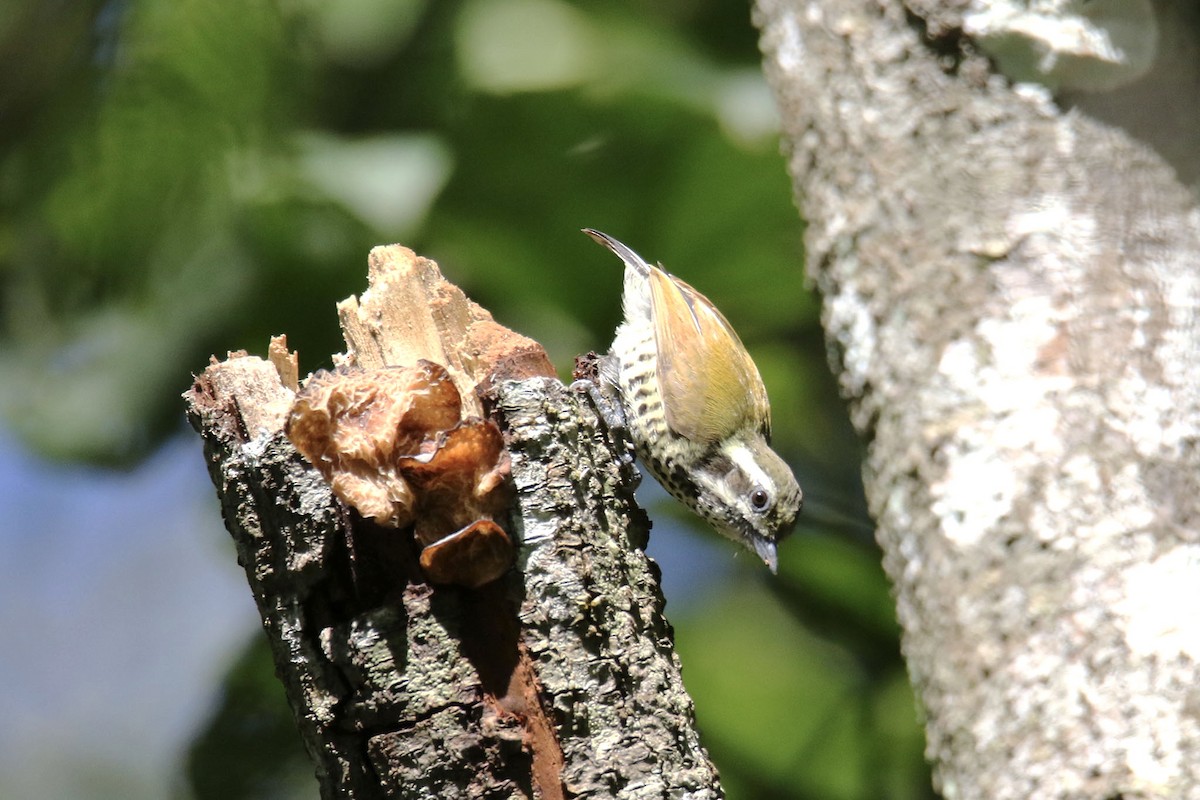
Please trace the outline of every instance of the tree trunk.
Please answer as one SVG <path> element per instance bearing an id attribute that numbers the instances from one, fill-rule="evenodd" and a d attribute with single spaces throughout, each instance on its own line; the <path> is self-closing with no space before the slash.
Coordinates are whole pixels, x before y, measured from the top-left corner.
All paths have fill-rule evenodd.
<path id="1" fill-rule="evenodd" d="M 411 533 L 371 523 L 333 497 L 330 485 L 290 442 L 283 429 L 296 392 L 295 359 L 274 341 L 270 361 L 241 354 L 210 366 L 186 395 L 190 420 L 201 436 L 226 519 L 259 608 L 276 663 L 326 798 L 441 797 L 561 798 L 566 797 L 722 797 L 714 768 L 697 740 L 691 700 L 684 691 L 654 564 L 643 553 L 649 522 L 632 497 L 637 478 L 626 437 L 598 416 L 590 393 L 564 386 L 551 376 L 506 380 L 503 373 L 531 353 L 526 343 L 497 355 L 496 342 L 511 344 L 511 335 L 454 289 L 438 283 L 431 263 L 395 246 L 372 252 L 371 291 L 339 306 L 350 347 L 342 362 L 364 367 L 421 354 L 440 355 L 461 387 L 485 386 L 485 401 L 471 391 L 465 406 L 488 407 L 504 433 L 516 499 L 505 527 L 520 543 L 514 570 L 478 589 L 428 584 L 420 574 Z"/>
<path id="2" fill-rule="evenodd" d="M 823 320 L 855 425 L 868 444 L 865 485 L 896 595 L 910 673 L 927 717 L 927 749 L 940 791 L 950 798 L 1200 797 L 1200 416 L 1200 209 L 1164 157 L 1129 134 L 1051 94 L 1126 85 L 1122 97 L 1153 96 L 1159 74 L 1142 60 L 1066 51 L 1054 34 L 1070 30 L 1120 37 L 1112 16 L 1129 11 L 1138 42 L 1158 45 L 1148 2 L 1042 3 L 1052 11 L 996 21 L 1005 3 L 878 0 L 758 0 L 755 11 L 768 76 L 782 112 L 789 167 L 807 229 L 808 272 L 823 296 Z M 1183 58 L 1184 80 L 1191 93 L 1173 100 L 1196 108 L 1196 59 Z M 1015 47 L 1039 56 L 1034 63 L 1009 59 Z M 1170 6 L 1158 5 L 1159 29 L 1168 30 Z"/>

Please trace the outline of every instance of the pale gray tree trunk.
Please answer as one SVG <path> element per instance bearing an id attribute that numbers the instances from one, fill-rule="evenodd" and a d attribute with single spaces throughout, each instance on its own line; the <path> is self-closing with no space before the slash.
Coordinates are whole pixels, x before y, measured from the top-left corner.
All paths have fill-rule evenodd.
<path id="1" fill-rule="evenodd" d="M 1194 159 L 1200 132 L 1191 126 L 1185 148 L 1160 128 L 1194 125 L 1200 92 L 1194 57 L 1197 34 L 1169 5 L 1116 1 L 995 3 L 944 0 L 758 0 L 755 11 L 768 76 L 782 112 L 789 167 L 807 232 L 807 270 L 823 297 L 823 322 L 854 423 L 868 444 L 865 485 L 896 594 L 908 667 L 927 718 L 927 748 L 941 793 L 950 798 L 1200 797 L 1200 259 L 1200 209 L 1179 176 L 1196 179 L 1180 154 Z M 1121 47 L 1055 52 L 1079 29 Z M 1145 96 L 1171 101 L 1130 114 L 1127 104 Z M 1138 118 L 1148 144 L 1117 124 Z M 1167 78 L 1191 90 L 1185 95 L 1161 91 Z"/>

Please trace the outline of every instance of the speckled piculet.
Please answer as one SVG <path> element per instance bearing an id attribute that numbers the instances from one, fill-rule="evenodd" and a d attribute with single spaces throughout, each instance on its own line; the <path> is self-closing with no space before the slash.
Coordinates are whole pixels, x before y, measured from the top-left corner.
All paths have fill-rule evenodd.
<path id="1" fill-rule="evenodd" d="M 683 281 L 648 263 L 624 244 L 598 230 L 583 230 L 624 261 L 623 321 L 619 326 L 600 377 L 616 387 L 631 435 L 642 464 L 668 491 L 710 523 L 719 533 L 753 550 L 773 572 L 777 569 L 777 543 L 791 532 L 802 504 L 802 492 L 790 468 L 770 447 L 770 408 L 764 385 L 752 358 L 726 319 L 709 300 Z"/>

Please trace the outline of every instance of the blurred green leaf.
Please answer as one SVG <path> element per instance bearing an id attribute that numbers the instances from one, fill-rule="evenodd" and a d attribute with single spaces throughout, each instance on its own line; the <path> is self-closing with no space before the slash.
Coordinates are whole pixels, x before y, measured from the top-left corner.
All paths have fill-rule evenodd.
<path id="1" fill-rule="evenodd" d="M 288 707 L 283 688 L 275 678 L 271 655 L 265 639 L 259 636 L 249 643 L 227 675 L 224 697 L 201 735 L 194 740 L 187 756 L 187 771 L 194 800 L 298 800 L 318 797 L 314 771 Z"/>
<path id="2" fill-rule="evenodd" d="M 744 581 L 721 592 L 721 600 L 708 606 L 705 614 L 677 624 L 686 685 L 696 698 L 698 720 L 705 740 L 721 765 L 723 755 L 737 760 L 736 774 L 754 773 L 763 784 L 792 785 L 801 797 L 851 798 L 863 796 L 861 745 L 849 733 L 853 695 L 862 689 L 863 675 L 847 655 L 807 631 L 762 589 L 761 585 Z M 693 633 L 685 629 L 687 625 L 703 627 Z"/>

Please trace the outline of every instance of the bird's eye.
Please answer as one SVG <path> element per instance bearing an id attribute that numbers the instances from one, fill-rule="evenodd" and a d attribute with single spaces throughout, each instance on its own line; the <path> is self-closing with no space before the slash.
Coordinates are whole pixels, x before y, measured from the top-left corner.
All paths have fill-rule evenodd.
<path id="1" fill-rule="evenodd" d="M 752 509 L 758 512 L 762 512 L 766 510 L 770 503 L 770 495 L 766 490 L 760 487 L 756 487 L 750 494 L 750 502 Z"/>

